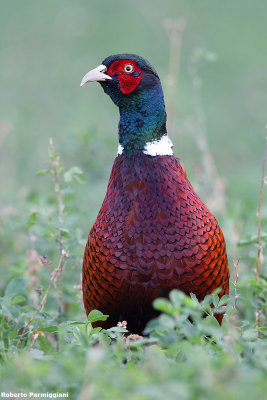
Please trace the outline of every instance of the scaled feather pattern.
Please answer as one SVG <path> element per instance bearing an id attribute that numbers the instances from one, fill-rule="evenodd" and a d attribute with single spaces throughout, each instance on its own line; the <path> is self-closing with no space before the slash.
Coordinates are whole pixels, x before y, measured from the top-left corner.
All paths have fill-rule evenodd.
<path id="1" fill-rule="evenodd" d="M 153 92 L 160 81 L 153 68 L 146 87 L 146 64 L 140 82 L 141 90 L 135 89 L 129 94 L 121 93 L 120 78 L 100 82 L 106 93 L 119 104 L 121 119 L 119 130 L 120 150 L 115 160 L 111 173 L 105 198 L 96 220 L 90 232 L 84 255 L 82 281 L 84 306 L 87 313 L 96 308 L 109 316 L 108 321 L 96 322 L 95 326 L 109 327 L 114 326 L 120 321 L 126 320 L 128 329 L 135 333 L 141 333 L 149 320 L 157 315 L 152 305 L 153 300 L 160 296 L 167 297 L 170 290 L 176 288 L 187 294 L 194 293 L 200 301 L 217 288 L 221 288 L 220 296 L 229 293 L 229 271 L 225 243 L 223 234 L 215 218 L 194 191 L 179 160 L 170 151 L 172 145 L 166 134 L 165 121 L 161 119 L 165 111 L 164 103 L 159 90 L 158 121 L 154 118 L 153 131 L 145 121 L 154 111 L 144 99 L 154 78 Z M 110 67 L 115 60 L 116 71 L 122 62 L 122 71 L 132 58 L 142 72 L 143 59 L 139 62 L 138 56 L 131 55 L 108 57 L 107 71 L 115 69 Z M 136 134 L 143 137 L 138 137 L 139 149 L 135 141 L 136 120 L 133 124 L 134 128 L 131 132 L 131 118 L 135 118 L 138 111 L 143 115 L 145 129 L 137 130 Z M 151 142 L 154 146 L 156 140 L 168 143 L 165 155 L 158 155 L 153 146 L 153 155 L 146 152 Z M 122 125 L 127 111 L 127 106 L 136 109 L 130 110 L 126 128 Z M 220 323 L 223 317 L 220 313 L 217 318 Z M 128 138 L 121 137 L 126 132 Z M 156 129 L 156 138 L 152 135 Z M 124 75 L 123 82 L 128 79 Z"/>

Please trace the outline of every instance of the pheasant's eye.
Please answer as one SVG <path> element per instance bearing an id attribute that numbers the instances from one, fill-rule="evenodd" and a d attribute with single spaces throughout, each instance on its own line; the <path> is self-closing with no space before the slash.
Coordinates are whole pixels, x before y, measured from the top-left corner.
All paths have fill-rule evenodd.
<path id="1" fill-rule="evenodd" d="M 128 74 L 132 73 L 134 70 L 134 66 L 131 64 L 126 64 L 124 68 L 124 72 L 126 72 Z"/>

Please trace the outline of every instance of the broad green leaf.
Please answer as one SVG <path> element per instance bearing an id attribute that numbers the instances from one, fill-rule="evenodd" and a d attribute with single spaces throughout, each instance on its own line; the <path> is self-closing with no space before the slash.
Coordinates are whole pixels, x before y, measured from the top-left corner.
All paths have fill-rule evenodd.
<path id="1" fill-rule="evenodd" d="M 103 331 L 110 332 L 114 332 L 123 333 L 127 333 L 128 331 L 127 329 L 117 326 L 110 328 L 106 330 Z"/>
<path id="2" fill-rule="evenodd" d="M 46 332 L 53 333 L 51 332 L 56 332 L 58 331 L 58 327 L 56 326 L 48 326 L 50 327 L 41 328 L 41 331 Z"/>
<path id="3" fill-rule="evenodd" d="M 24 302 L 26 299 L 24 296 L 20 295 L 16 296 L 15 296 L 10 303 L 12 305 L 13 305 Z"/>
<path id="4" fill-rule="evenodd" d="M 211 316 L 207 316 L 204 320 L 207 325 L 220 328 L 220 325 L 215 317 L 210 315 Z"/>
<path id="5" fill-rule="evenodd" d="M 184 293 L 180 291 L 173 289 L 169 294 L 170 301 L 172 302 L 175 307 L 180 307 L 185 297 L 186 297 Z"/>
<path id="6" fill-rule="evenodd" d="M 52 345 L 46 337 L 39 334 L 38 339 L 40 345 L 40 349 L 45 353 L 50 353 L 55 351 L 54 347 Z"/>
<path id="7" fill-rule="evenodd" d="M 75 180 L 80 183 L 85 183 L 86 181 L 86 179 L 82 171 L 79 167 L 75 166 L 71 168 L 66 172 L 65 171 L 64 178 L 65 182 L 68 183 L 72 181 L 73 180 Z"/>
<path id="8" fill-rule="evenodd" d="M 230 298 L 230 296 L 228 295 L 223 295 L 219 301 L 218 306 L 224 305 L 227 304 Z"/>
<path id="9" fill-rule="evenodd" d="M 230 316 L 236 313 L 237 311 L 237 309 L 235 308 L 229 308 L 226 312 L 227 315 Z"/>
<path id="10" fill-rule="evenodd" d="M 35 212 L 31 213 L 28 219 L 28 221 L 26 225 L 27 228 L 30 228 L 32 226 L 36 223 L 37 219 L 40 214 L 39 212 Z"/>
<path id="11" fill-rule="evenodd" d="M 89 313 L 88 318 L 88 322 L 92 323 L 98 321 L 106 321 L 106 320 L 108 317 L 108 315 L 105 315 L 101 312 L 97 310 L 93 310 Z"/>
<path id="12" fill-rule="evenodd" d="M 258 338 L 258 333 L 257 329 L 249 329 L 245 331 L 244 331 L 242 335 L 242 336 L 245 340 L 252 341 L 256 341 Z"/>
<path id="13" fill-rule="evenodd" d="M 170 302 L 168 299 L 164 298 L 158 298 L 153 301 L 153 306 L 156 310 L 170 314 L 172 314 L 174 313 L 176 309 L 175 308 Z"/>
<path id="14" fill-rule="evenodd" d="M 51 173 L 52 171 L 52 169 L 42 169 L 44 170 L 39 170 L 37 173 L 37 175 L 46 175 Z"/>

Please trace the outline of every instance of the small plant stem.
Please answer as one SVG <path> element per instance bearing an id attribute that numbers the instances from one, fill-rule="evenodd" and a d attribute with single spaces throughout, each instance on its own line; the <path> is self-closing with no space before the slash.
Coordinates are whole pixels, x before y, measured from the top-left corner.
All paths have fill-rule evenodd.
<path id="1" fill-rule="evenodd" d="M 198 69 L 200 61 L 198 54 L 193 53 L 189 67 L 189 73 L 191 77 L 193 88 L 195 104 L 196 115 L 197 123 L 196 136 L 196 141 L 201 154 L 203 163 L 204 171 L 206 178 L 208 186 L 213 186 L 213 177 L 217 175 L 217 171 L 214 160 L 211 154 L 207 138 L 207 134 L 206 117 L 202 104 L 201 94 L 201 90 L 202 82 L 198 72 Z"/>
<path id="2" fill-rule="evenodd" d="M 59 273 L 60 274 L 61 273 L 65 263 L 69 256 L 68 253 L 63 250 L 60 257 L 58 265 L 54 270 L 51 276 L 49 284 L 41 302 L 40 303 L 31 319 L 28 321 L 23 330 L 21 334 L 16 347 L 18 347 L 26 331 L 29 326 L 34 320 L 38 314 L 38 313 L 42 311 L 46 301 L 49 292 L 53 283 L 56 279 Z"/>
<path id="3" fill-rule="evenodd" d="M 239 274 L 238 273 L 238 265 L 240 261 L 240 256 L 236 262 L 235 261 L 233 262 L 234 266 L 235 274 L 235 279 L 234 284 L 235 296 L 234 309 L 235 307 L 236 309 L 238 296 L 237 291 L 237 286 Z"/>
<path id="4" fill-rule="evenodd" d="M 56 155 L 53 140 L 54 139 L 50 138 L 49 143 L 51 158 L 51 164 L 53 173 L 53 177 L 55 185 L 55 190 L 57 201 L 58 214 L 59 226 L 59 236 L 58 240 L 59 244 L 59 254 L 62 254 L 63 248 L 64 221 L 64 205 L 60 186 L 59 181 L 58 168 L 60 165 L 60 158 Z M 63 271 L 62 269 L 59 273 L 58 286 L 56 281 L 54 281 L 54 285 L 57 293 L 58 301 L 58 318 L 60 318 L 62 310 L 62 288 L 63 284 L 62 279 Z"/>
<path id="5" fill-rule="evenodd" d="M 196 49 L 192 54 L 188 68 L 189 74 L 191 78 L 193 89 L 195 107 L 196 121 L 196 125 L 194 131 L 194 135 L 198 149 L 200 153 L 203 167 L 203 190 L 203 196 L 208 204 L 213 210 L 222 212 L 225 208 L 225 185 L 222 178 L 219 175 L 214 158 L 211 153 L 208 141 L 207 131 L 206 116 L 203 106 L 202 97 L 202 81 L 199 72 L 199 67 L 202 60 L 205 59 L 205 54 L 202 49 Z"/>
<path id="6" fill-rule="evenodd" d="M 164 27 L 168 35 L 170 47 L 168 75 L 166 81 L 166 106 L 168 118 L 168 132 L 172 133 L 174 127 L 175 105 L 175 95 L 179 74 L 180 58 L 182 42 L 182 38 L 183 32 L 186 26 L 186 21 L 182 18 L 178 19 L 166 19 L 164 22 Z"/>
<path id="7" fill-rule="evenodd" d="M 54 145 L 53 140 L 51 137 L 49 140 L 50 151 L 51 153 L 51 162 L 53 173 L 54 180 L 55 184 L 55 191 L 57 199 L 57 204 L 59 215 L 59 252 L 61 255 L 63 248 L 63 238 L 64 228 L 63 230 L 64 210 L 62 196 L 60 187 L 59 182 L 58 171 L 59 161 L 56 156 L 55 153 Z"/>
<path id="8" fill-rule="evenodd" d="M 262 257 L 262 252 L 261 231 L 261 211 L 262 201 L 263 191 L 265 180 L 265 170 L 267 158 L 267 141 L 266 141 L 264 154 L 262 166 L 262 174 L 261 181 L 259 198 L 258 207 L 258 215 L 257 213 L 258 219 L 258 250 L 256 264 L 256 282 L 258 282 L 259 284 L 260 270 L 260 264 Z M 256 322 L 258 329 L 260 326 L 260 322 L 261 310 L 257 308 L 256 313 Z"/>

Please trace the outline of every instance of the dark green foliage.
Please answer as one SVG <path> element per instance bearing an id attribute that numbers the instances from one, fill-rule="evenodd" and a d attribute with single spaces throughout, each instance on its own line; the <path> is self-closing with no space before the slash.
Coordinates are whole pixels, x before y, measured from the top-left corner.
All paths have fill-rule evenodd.
<path id="1" fill-rule="evenodd" d="M 224 296 L 220 301 L 217 293 L 206 297 L 201 304 L 192 293 L 191 298 L 178 291 L 171 291 L 169 299 L 157 299 L 153 306 L 162 313 L 157 319 L 150 321 L 146 328 L 144 338 L 128 336 L 126 329 L 118 326 L 108 330 L 91 327 L 95 320 L 106 320 L 106 316 L 95 310 L 89 314 L 87 322 L 82 311 L 80 284 L 81 258 L 85 243 L 82 231 L 73 227 L 79 227 L 79 184 L 84 182 L 83 172 L 76 166 L 66 171 L 59 155 L 54 150 L 50 143 L 50 153 L 47 170 L 41 172 L 40 179 L 44 180 L 45 190 L 39 193 L 31 192 L 24 201 L 29 210 L 24 216 L 5 217 L 5 225 L 14 223 L 17 230 L 15 237 L 20 243 L 20 252 L 27 251 L 26 259 L 19 252 L 11 254 L 12 264 L 4 273 L 0 302 L 0 365 L 1 383 L 5 391 L 15 391 L 58 392 L 68 392 L 71 398 L 114 399 L 190 399 L 250 399 L 255 396 L 263 400 L 267 390 L 267 359 L 266 355 L 267 339 L 266 321 L 267 317 L 267 282 L 264 275 L 256 282 L 253 270 L 257 253 L 254 247 L 257 243 L 254 236 L 243 242 L 243 259 L 239 266 L 239 280 L 236 284 L 237 295 L 232 284 L 230 296 Z M 53 279 L 53 273 L 59 265 L 59 247 L 70 254 L 60 273 Z M 221 327 L 213 315 L 225 311 L 225 317 Z M 260 329 L 255 323 L 255 313 L 260 310 Z M 50 283 L 51 287 L 45 302 L 42 300 Z M 30 239 L 25 240 L 27 229 Z M 231 280 L 235 282 L 235 272 Z M 264 234 L 262 240 L 264 246 Z"/>
<path id="2" fill-rule="evenodd" d="M 217 323 L 209 304 L 217 302 L 217 295 L 207 297 L 203 303 L 199 303 L 194 296 L 190 298 L 177 291 L 172 291 L 169 299 L 157 299 L 154 306 L 163 313 L 155 320 L 150 322 L 146 330 L 149 335 L 141 339 L 132 340 L 125 335 L 126 330 L 119 327 L 107 330 L 93 329 L 91 323 L 97 320 L 102 320 L 107 317 L 96 311 L 89 314 L 87 322 L 78 322 L 64 321 L 57 326 L 49 314 L 44 313 L 36 319 L 34 329 L 28 333 L 26 341 L 21 344 L 22 351 L 15 348 L 18 338 L 18 333 L 24 325 L 24 320 L 32 314 L 19 302 L 25 302 L 25 298 L 18 294 L 14 297 L 10 297 L 8 289 L 1 301 L 2 312 L 1 321 L 2 330 L 1 339 L 2 362 L 0 368 L 6 390 L 12 390 L 15 384 L 20 390 L 43 391 L 67 391 L 75 399 L 82 390 L 85 399 L 93 391 L 95 399 L 111 399 L 122 398 L 126 392 L 129 399 L 172 399 L 178 397 L 184 399 L 204 398 L 209 399 L 242 398 L 247 399 L 256 394 L 262 400 L 267 389 L 266 374 L 266 352 L 267 338 L 265 330 L 261 329 L 261 338 L 253 322 L 238 320 L 236 309 L 232 308 L 233 297 L 226 298 L 217 304 L 218 308 L 226 306 L 227 310 L 222 327 Z M 20 285 L 17 293 L 23 290 L 22 281 L 12 280 L 8 287 Z M 203 312 L 209 315 L 203 320 Z M 263 295 L 264 290 L 258 294 Z"/>
<path id="3" fill-rule="evenodd" d="M 149 322 L 146 328 L 144 337 L 129 336 L 123 325 L 106 330 L 91 327 L 96 320 L 105 320 L 107 316 L 96 310 L 91 312 L 86 320 L 83 314 L 79 288 L 79 276 L 81 268 L 81 257 L 85 242 L 80 231 L 72 228 L 76 225 L 73 214 L 79 203 L 74 193 L 78 183 L 84 183 L 83 172 L 77 166 L 65 171 L 60 157 L 50 143 L 49 168 L 40 174 L 53 178 L 45 193 L 30 195 L 27 200 L 28 204 L 34 204 L 34 209 L 27 218 L 22 218 L 24 225 L 30 230 L 31 240 L 26 262 L 15 256 L 14 266 L 9 270 L 0 301 L 0 371 L 3 390 L 7 391 L 42 392 L 68 392 L 71 398 L 114 399 L 190 399 L 250 399 L 255 396 L 263 400 L 267 390 L 267 359 L 266 355 L 267 337 L 266 325 L 267 313 L 267 282 L 263 275 L 258 283 L 254 278 L 253 273 L 246 269 L 240 280 L 235 282 L 238 295 L 233 294 L 219 298 L 217 293 L 207 297 L 200 303 L 193 294 L 189 297 L 173 289 L 168 299 L 160 298 L 154 301 L 154 307 L 162 313 L 158 318 Z M 70 255 L 61 273 L 53 280 L 53 274 L 59 262 L 58 248 L 66 249 Z M 43 307 L 36 315 L 36 310 L 51 282 L 53 283 Z M 255 244 L 256 240 L 252 238 L 242 242 L 247 252 Z M 213 315 L 225 311 L 225 317 L 221 327 Z M 260 328 L 255 324 L 255 313 L 260 309 Z M 250 265 L 252 259 L 248 257 L 244 261 Z"/>
<path id="4" fill-rule="evenodd" d="M 84 183 L 84 176 L 79 167 L 73 167 L 66 171 L 59 156 L 50 143 L 49 168 L 38 174 L 52 178 L 44 193 L 31 193 L 26 200 L 32 210 L 27 217 L 18 217 L 16 224 L 18 231 L 14 237 L 19 238 L 21 226 L 29 230 L 31 239 L 23 244 L 25 250 L 28 245 L 27 260 L 13 253 L 13 263 L 7 272 L 0 300 L 0 368 L 2 388 L 6 391 L 29 391 L 68 392 L 71 398 L 114 399 L 197 399 L 250 399 L 255 396 L 263 400 L 267 390 L 266 372 L 267 368 L 266 348 L 267 342 L 266 320 L 267 316 L 267 282 L 263 275 L 257 283 L 251 270 L 239 271 L 240 281 L 236 282 L 237 298 L 232 287 L 232 295 L 219 298 L 217 293 L 207 297 L 200 304 L 193 294 L 189 297 L 178 291 L 171 291 L 169 299 L 158 298 L 153 305 L 161 313 L 158 318 L 149 322 L 143 338 L 129 336 L 123 325 L 106 330 L 91 327 L 94 321 L 107 319 L 105 315 L 96 310 L 91 312 L 86 321 L 82 311 L 79 277 L 81 269 L 81 257 L 85 242 L 81 231 L 72 227 L 80 225 L 76 222 L 79 201 L 76 197 L 77 183 Z M 257 242 L 254 236 L 241 242 L 245 251 L 244 263 L 256 263 L 251 249 Z M 61 272 L 53 281 L 53 273 L 59 262 L 59 247 L 69 252 L 69 258 Z M 43 308 L 36 315 L 36 308 L 40 304 L 51 280 L 52 284 Z M 225 311 L 225 317 L 221 327 L 213 315 Z M 255 322 L 256 310 L 260 310 L 260 329 Z"/>

